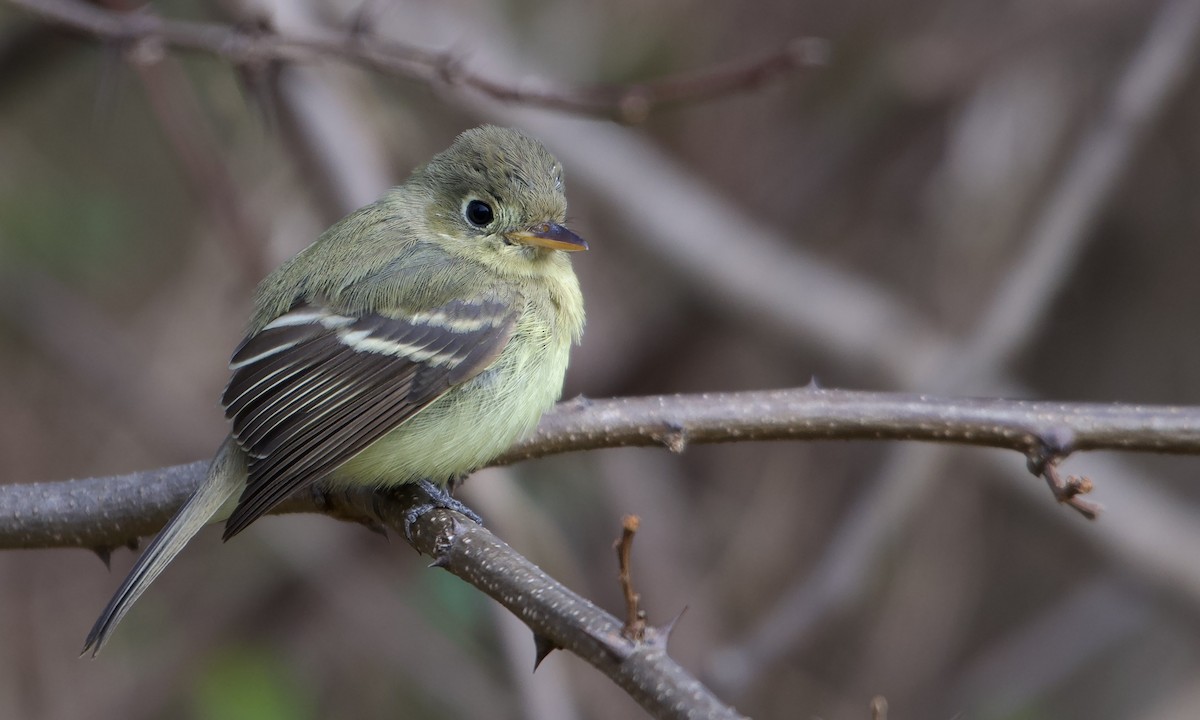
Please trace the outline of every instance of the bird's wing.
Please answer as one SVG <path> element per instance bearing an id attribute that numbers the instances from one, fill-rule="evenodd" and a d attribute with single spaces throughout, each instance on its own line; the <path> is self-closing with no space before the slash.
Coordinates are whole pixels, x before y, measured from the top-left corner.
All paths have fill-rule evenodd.
<path id="1" fill-rule="evenodd" d="M 224 538 L 232 537 L 296 490 L 322 478 L 453 387 L 477 375 L 494 361 L 513 334 L 519 310 L 514 304 L 497 299 L 454 300 L 429 311 L 398 317 L 344 314 L 310 303 L 299 304 L 242 341 L 229 364 L 233 374 L 221 401 L 233 424 L 232 437 L 248 456 L 248 482 L 236 509 L 226 523 Z"/>

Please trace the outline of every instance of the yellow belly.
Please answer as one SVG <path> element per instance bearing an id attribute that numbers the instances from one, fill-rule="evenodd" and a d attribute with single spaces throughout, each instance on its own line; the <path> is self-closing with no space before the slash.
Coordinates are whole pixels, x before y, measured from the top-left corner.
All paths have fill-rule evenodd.
<path id="1" fill-rule="evenodd" d="M 479 375 L 450 391 L 335 470 L 328 482 L 333 486 L 359 485 L 388 486 L 425 479 L 441 483 L 485 465 L 535 428 L 541 416 L 560 396 L 569 354 L 570 338 L 554 338 L 519 327 L 512 339 L 493 365 Z"/>

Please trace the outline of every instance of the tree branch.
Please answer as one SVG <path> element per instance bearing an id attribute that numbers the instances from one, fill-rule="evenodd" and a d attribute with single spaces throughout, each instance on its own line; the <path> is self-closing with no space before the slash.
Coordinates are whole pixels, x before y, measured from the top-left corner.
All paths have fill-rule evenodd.
<path id="1" fill-rule="evenodd" d="M 622 633 L 622 622 L 556 581 L 493 534 L 454 511 L 438 510 L 426 513 L 411 525 L 411 543 L 417 550 L 434 558 L 434 565 L 446 569 L 501 603 L 533 631 L 537 646 L 566 649 L 593 665 L 626 691 L 654 717 L 671 719 L 700 718 L 733 720 L 742 716 L 720 702 L 709 690 L 675 662 L 666 652 L 670 628 L 646 628 L 644 640 L 629 640 Z M 363 491 L 333 494 L 328 499 L 335 514 L 352 520 L 378 521 L 404 535 L 409 508 L 430 502 L 420 487 L 408 485 L 386 494 Z"/>
<path id="2" fill-rule="evenodd" d="M 536 433 L 498 459 L 496 465 L 567 452 L 611 447 L 659 445 L 680 453 L 690 444 L 758 440 L 913 440 L 994 447 L 1021 451 L 1036 474 L 1054 473 L 1058 461 L 1075 451 L 1100 449 L 1190 454 L 1200 454 L 1200 408 L 1187 407 L 943 398 L 902 394 L 825 390 L 809 388 L 779 390 L 566 401 L 545 415 Z M 158 530 L 204 477 L 206 461 L 117 476 L 73 481 L 0 485 L 0 549 L 60 547 L 114 548 Z M 320 494 L 301 493 L 277 508 L 276 512 L 330 512 Z M 1057 499 L 1071 504 L 1080 498 L 1063 491 Z"/>
<path id="3" fill-rule="evenodd" d="M 569 451 L 632 445 L 659 445 L 681 453 L 691 441 L 704 443 L 780 439 L 907 439 L 1000 447 L 1023 452 L 1034 472 L 1045 476 L 1060 501 L 1073 504 L 1084 483 L 1061 480 L 1054 466 L 1073 450 L 1116 449 L 1200 454 L 1200 408 L 1082 404 L 974 399 L 959 400 L 896 394 L 807 389 L 567 401 L 545 416 L 537 432 L 498 461 L 503 463 Z M 539 661 L 551 648 L 567 648 L 610 677 L 656 718 L 740 717 L 667 655 L 668 628 L 646 627 L 642 639 L 626 638 L 621 621 L 561 585 L 485 529 L 452 512 L 441 510 L 424 514 L 405 533 L 408 510 L 429 501 L 418 487 L 405 485 L 391 491 L 301 492 L 278 508 L 278 512 L 317 511 L 347 520 L 391 527 L 443 567 L 500 602 L 533 630 Z M 0 548 L 90 547 L 106 558 L 111 549 L 159 529 L 205 475 L 206 461 L 121 476 L 73 481 L 0 486 Z"/>
<path id="4" fill-rule="evenodd" d="M 54 24 L 140 51 L 135 56 L 154 58 L 166 47 L 203 52 L 223 58 L 236 65 L 253 66 L 268 61 L 308 62 L 321 58 L 330 58 L 431 85 L 465 88 L 500 101 L 583 115 L 613 116 L 625 122 L 642 122 L 654 107 L 704 100 L 753 89 L 801 68 L 824 65 L 829 50 L 825 42 L 814 38 L 796 38 L 783 47 L 757 57 L 741 59 L 694 72 L 679 74 L 631 85 L 554 85 L 547 82 L 511 84 L 485 77 L 466 68 L 461 58 L 452 52 L 428 50 L 372 36 L 361 27 L 304 37 L 283 35 L 213 23 L 163 19 L 147 11 L 120 13 L 72 0 L 9 0 L 12 4 Z"/>
<path id="5" fill-rule="evenodd" d="M 552 454 L 609 447 L 662 445 L 679 453 L 690 443 L 736 442 L 750 440 L 876 439 L 931 441 L 1012 449 L 1027 454 L 1049 451 L 1052 456 L 1063 457 L 1075 451 L 1104 449 L 1200 455 L 1200 407 L 1190 407 L 959 398 L 822 389 L 812 387 L 746 392 L 616 398 L 600 400 L 581 398 L 561 403 L 544 417 L 536 433 L 510 450 L 496 464 Z"/>

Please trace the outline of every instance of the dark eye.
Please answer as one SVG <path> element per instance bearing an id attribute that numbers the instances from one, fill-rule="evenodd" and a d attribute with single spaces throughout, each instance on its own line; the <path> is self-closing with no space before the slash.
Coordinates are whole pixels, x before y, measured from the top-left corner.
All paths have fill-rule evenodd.
<path id="1" fill-rule="evenodd" d="M 487 203 L 480 200 L 471 200 L 467 205 L 465 209 L 465 216 L 468 221 L 474 225 L 481 228 L 490 224 L 494 220 L 493 208 Z"/>

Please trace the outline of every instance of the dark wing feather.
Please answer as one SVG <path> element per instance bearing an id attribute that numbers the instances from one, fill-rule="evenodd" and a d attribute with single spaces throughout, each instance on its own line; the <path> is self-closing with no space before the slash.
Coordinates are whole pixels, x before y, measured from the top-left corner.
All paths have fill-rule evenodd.
<path id="1" fill-rule="evenodd" d="M 493 363 L 512 335 L 519 308 L 495 298 L 473 301 L 455 300 L 431 311 L 398 318 L 375 315 L 351 316 L 303 302 L 244 340 L 235 351 L 230 365 L 233 374 L 221 401 L 233 423 L 232 437 L 248 456 L 248 484 L 226 525 L 224 538 L 232 537 L 295 491 L 321 479 L 454 386 L 468 380 Z"/>

